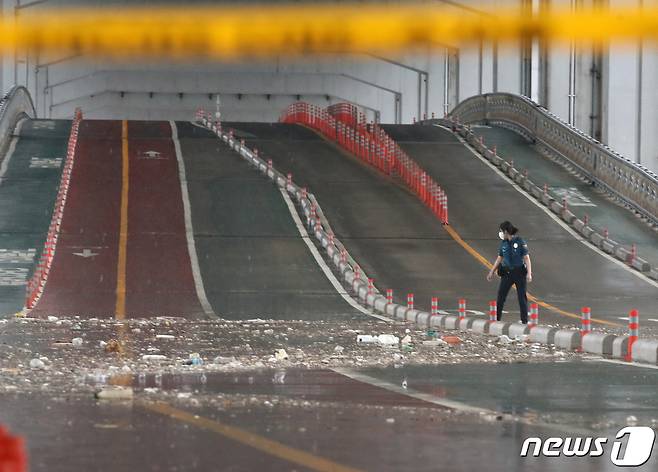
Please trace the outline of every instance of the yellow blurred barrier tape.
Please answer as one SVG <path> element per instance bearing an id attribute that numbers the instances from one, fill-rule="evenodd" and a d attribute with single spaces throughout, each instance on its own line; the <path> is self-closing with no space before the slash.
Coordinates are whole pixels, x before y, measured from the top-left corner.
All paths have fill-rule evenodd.
<path id="1" fill-rule="evenodd" d="M 318 4 L 314 5 L 263 5 L 199 8 L 128 8 L 107 10 L 101 9 L 33 9 L 19 14 L 15 23 L 13 16 L 5 15 L 0 21 L 0 52 L 12 51 L 14 47 L 73 53 L 88 53 L 105 56 L 123 57 L 154 56 L 181 58 L 196 56 L 231 59 L 239 57 L 290 54 L 349 52 L 360 53 L 390 53 L 423 47 L 444 47 L 449 44 L 486 40 L 506 41 L 527 37 L 535 37 L 554 40 L 587 40 L 601 42 L 612 39 L 632 40 L 640 37 L 658 39 L 658 9 L 620 8 L 576 11 L 557 10 L 536 16 L 512 10 L 499 12 L 495 15 L 481 15 L 440 7 L 416 4 L 399 6 L 382 5 Z"/>

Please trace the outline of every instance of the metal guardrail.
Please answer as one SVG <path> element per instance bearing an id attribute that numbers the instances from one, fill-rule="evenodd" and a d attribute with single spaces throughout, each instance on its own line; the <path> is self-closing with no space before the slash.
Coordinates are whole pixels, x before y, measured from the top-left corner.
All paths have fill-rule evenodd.
<path id="1" fill-rule="evenodd" d="M 658 226 L 658 175 L 645 167 L 625 158 L 608 147 L 558 118 L 547 110 L 526 97 L 508 93 L 491 93 L 472 97 L 462 101 L 448 116 L 462 124 L 481 123 L 498 125 L 510 128 L 536 143 L 540 151 L 555 159 L 575 168 L 580 174 L 594 185 L 604 190 Z"/>
<path id="2" fill-rule="evenodd" d="M 14 86 L 8 91 L 0 101 L 0 153 L 3 155 L 12 138 L 15 127 L 19 120 L 26 116 L 34 118 L 36 114 L 32 100 L 29 92 L 24 86 Z"/>

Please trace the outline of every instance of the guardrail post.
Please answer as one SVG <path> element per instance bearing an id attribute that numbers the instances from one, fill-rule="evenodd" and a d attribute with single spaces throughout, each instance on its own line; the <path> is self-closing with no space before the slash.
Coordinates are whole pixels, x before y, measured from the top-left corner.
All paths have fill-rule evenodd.
<path id="1" fill-rule="evenodd" d="M 459 299 L 459 309 L 458 307 L 459 319 L 461 320 L 465 319 L 466 304 L 466 300 L 464 299 Z"/>
<path id="2" fill-rule="evenodd" d="M 490 301 L 489 304 L 489 322 L 493 322 L 497 321 L 497 301 Z"/>
<path id="3" fill-rule="evenodd" d="M 629 321 L 628 325 L 629 333 L 628 348 L 626 358 L 627 362 L 632 360 L 632 351 L 633 345 L 637 340 L 639 336 L 639 315 L 638 311 L 634 309 L 629 314 Z"/>
<path id="4" fill-rule="evenodd" d="M 583 337 L 591 331 L 591 311 L 590 307 L 582 307 L 581 312 L 581 337 Z"/>
<path id="5" fill-rule="evenodd" d="M 532 328 L 537 326 L 539 321 L 539 316 L 538 305 L 537 303 L 533 303 L 531 304 L 530 317 L 530 321 L 528 324 L 528 328 Z"/>

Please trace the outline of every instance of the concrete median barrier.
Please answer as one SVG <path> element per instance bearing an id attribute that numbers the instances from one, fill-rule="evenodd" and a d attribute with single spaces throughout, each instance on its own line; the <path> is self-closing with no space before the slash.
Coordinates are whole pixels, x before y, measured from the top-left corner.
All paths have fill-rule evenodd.
<path id="1" fill-rule="evenodd" d="M 416 314 L 415 321 L 417 325 L 424 328 L 429 326 L 429 321 L 431 317 L 430 313 L 421 311 L 418 311 Z"/>
<path id="2" fill-rule="evenodd" d="M 545 344 L 554 344 L 555 335 L 558 329 L 544 326 L 537 326 L 530 329 L 530 341 Z"/>
<path id="3" fill-rule="evenodd" d="M 607 253 L 613 255 L 615 254 L 616 249 L 619 245 L 618 243 L 612 240 L 608 239 L 604 239 L 601 243 L 601 249 Z"/>
<path id="4" fill-rule="evenodd" d="M 512 323 L 499 321 L 489 323 L 489 334 L 495 336 L 508 335 L 510 326 L 512 326 Z"/>
<path id="5" fill-rule="evenodd" d="M 447 329 L 454 330 L 458 329 L 458 325 L 459 319 L 457 316 L 449 315 L 448 314 L 445 318 L 444 323 L 444 328 Z"/>
<path id="6" fill-rule="evenodd" d="M 583 351 L 604 356 L 608 356 L 612 355 L 612 349 L 614 340 L 617 336 L 610 334 L 594 332 L 587 333 L 582 340 L 582 345 Z"/>
<path id="7" fill-rule="evenodd" d="M 576 217 L 571 211 L 567 210 L 563 210 L 561 217 L 565 222 L 571 225 L 576 219 Z"/>
<path id="8" fill-rule="evenodd" d="M 613 340 L 612 349 L 612 357 L 619 359 L 624 359 L 627 355 L 628 352 L 629 336 L 618 336 Z"/>
<path id="9" fill-rule="evenodd" d="M 418 310 L 412 309 L 407 308 L 405 312 L 405 318 L 403 318 L 407 321 L 414 322 L 416 321 L 416 317 L 419 312 Z"/>
<path id="10" fill-rule="evenodd" d="M 470 317 L 466 317 L 458 320 L 457 328 L 464 331 L 472 328 L 473 322 L 477 319 Z"/>
<path id="11" fill-rule="evenodd" d="M 580 348 L 581 342 L 581 334 L 579 331 L 566 329 L 562 329 L 556 331 L 554 335 L 554 345 L 558 348 L 569 350 L 575 350 Z"/>
<path id="12" fill-rule="evenodd" d="M 443 327 L 445 321 L 446 315 L 432 315 L 430 318 L 429 323 L 429 327 L 432 327 L 439 328 Z"/>
<path id="13" fill-rule="evenodd" d="M 658 365 L 658 341 L 650 340 L 644 340 L 640 339 L 633 344 L 632 355 L 632 360 L 636 362 L 649 363 L 647 364 Z"/>
<path id="14" fill-rule="evenodd" d="M 475 319 L 472 324 L 471 328 L 474 332 L 483 334 L 487 334 L 489 333 L 489 329 L 490 321 L 482 319 Z"/>
<path id="15" fill-rule="evenodd" d="M 387 301 L 386 297 L 382 296 L 383 295 L 378 295 L 375 299 L 374 303 L 373 305 L 375 310 L 379 312 L 384 313 L 386 312 Z"/>
<path id="16" fill-rule="evenodd" d="M 514 323 L 509 326 L 508 331 L 508 336 L 513 337 L 528 335 L 530 333 L 530 329 L 527 324 Z"/>
<path id="17" fill-rule="evenodd" d="M 401 320 L 405 320 L 406 318 L 405 317 L 407 309 L 406 307 L 400 305 L 396 305 L 395 308 L 394 314 L 395 318 Z"/>

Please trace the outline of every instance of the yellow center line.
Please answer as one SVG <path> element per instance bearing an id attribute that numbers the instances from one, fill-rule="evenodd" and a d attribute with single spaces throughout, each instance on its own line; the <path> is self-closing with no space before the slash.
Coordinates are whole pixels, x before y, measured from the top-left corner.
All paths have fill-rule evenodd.
<path id="1" fill-rule="evenodd" d="M 229 426 L 217 421 L 191 414 L 173 407 L 165 402 L 145 402 L 140 405 L 150 411 L 220 434 L 225 437 L 268 454 L 302 466 L 312 470 L 324 472 L 361 472 L 358 469 L 342 465 L 329 460 L 283 444 L 233 426 Z"/>
<path id="2" fill-rule="evenodd" d="M 456 230 L 449 225 L 443 226 L 450 236 L 471 255 L 488 269 L 491 269 L 493 265 L 483 256 L 462 238 Z M 581 316 L 578 314 L 563 310 L 540 299 L 528 293 L 528 299 L 549 310 L 564 316 L 580 320 Z M 591 321 L 595 323 L 618 327 L 624 327 L 621 324 L 601 319 L 592 318 Z"/>
<path id="3" fill-rule="evenodd" d="M 128 124 L 127 120 L 122 120 L 122 183 L 121 196 L 120 219 L 119 244 L 118 251 L 117 274 L 116 302 L 115 315 L 117 319 L 125 319 L 126 297 L 126 272 L 127 250 L 128 222 L 129 173 L 128 136 Z"/>

